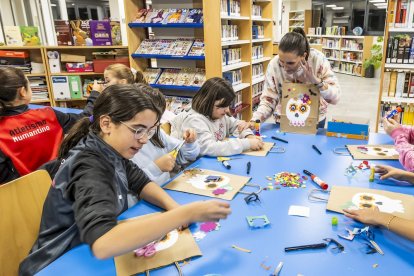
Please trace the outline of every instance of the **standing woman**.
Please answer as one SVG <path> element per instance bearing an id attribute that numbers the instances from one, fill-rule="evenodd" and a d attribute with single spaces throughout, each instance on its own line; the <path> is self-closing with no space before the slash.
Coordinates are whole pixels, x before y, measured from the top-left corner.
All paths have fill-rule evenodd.
<path id="1" fill-rule="evenodd" d="M 340 88 L 337 79 L 332 70 L 329 62 L 321 52 L 310 48 L 306 35 L 302 28 L 296 28 L 291 32 L 285 34 L 282 38 L 279 45 L 279 54 L 271 60 L 267 68 L 264 90 L 261 96 L 259 106 L 257 110 L 253 115 L 251 121 L 259 120 L 262 122 L 268 119 L 274 112 L 277 116 L 281 116 L 281 103 L 282 87 L 284 82 L 298 83 L 315 84 L 319 90 L 321 95 L 319 121 L 318 128 L 324 128 L 328 104 L 335 104 L 339 101 L 340 95 Z M 252 122 L 248 126 L 253 127 Z"/>

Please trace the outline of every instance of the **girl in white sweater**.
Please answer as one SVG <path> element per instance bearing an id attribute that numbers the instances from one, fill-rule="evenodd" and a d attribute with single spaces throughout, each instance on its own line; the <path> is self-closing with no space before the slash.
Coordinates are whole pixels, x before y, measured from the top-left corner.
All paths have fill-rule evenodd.
<path id="1" fill-rule="evenodd" d="M 170 173 L 175 168 L 176 164 L 182 166 L 196 159 L 200 152 L 200 148 L 196 140 L 196 132 L 192 129 L 188 129 L 182 133 L 180 137 L 186 141 L 175 158 L 171 153 L 177 146 L 181 144 L 182 140 L 169 136 L 158 126 L 155 135 L 151 138 L 149 143 L 145 144 L 142 148 L 132 159 L 147 175 L 152 181 L 160 185 L 161 185 L 168 181 L 171 177 Z M 165 112 L 166 106 L 165 96 L 158 90 L 143 84 L 135 84 L 138 88 L 150 97 L 155 104 L 160 110 L 162 115 Z"/>
<path id="2" fill-rule="evenodd" d="M 263 148 L 263 143 L 260 137 L 255 136 L 250 129 L 246 129 L 239 134 L 237 129 L 239 125 L 244 123 L 244 121 L 238 120 L 233 117 L 228 115 L 230 113 L 229 106 L 236 96 L 231 84 L 227 81 L 221 78 L 216 77 L 207 80 L 193 98 L 192 103 L 192 109 L 187 112 L 183 112 L 175 118 L 171 123 L 172 136 L 180 138 L 187 129 L 195 129 L 201 149 L 200 155 L 217 156 L 228 156 L 238 154 L 248 150 L 259 150 Z M 226 139 L 232 135 L 236 136 L 236 139 Z"/>

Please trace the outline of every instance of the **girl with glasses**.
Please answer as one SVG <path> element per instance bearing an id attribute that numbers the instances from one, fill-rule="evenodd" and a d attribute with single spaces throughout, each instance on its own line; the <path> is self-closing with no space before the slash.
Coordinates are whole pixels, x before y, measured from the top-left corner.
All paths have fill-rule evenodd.
<path id="1" fill-rule="evenodd" d="M 133 85 L 114 85 L 105 89 L 97 99 L 93 112 L 93 117 L 81 119 L 71 130 L 62 143 L 61 151 L 68 151 L 67 157 L 58 170 L 44 204 L 39 234 L 29 254 L 20 265 L 19 275 L 33 275 L 72 248 L 82 243 L 89 243 L 92 253 L 99 259 L 109 258 L 129 252 L 161 237 L 172 230 L 193 222 L 204 221 L 212 221 L 226 218 L 230 211 L 229 204 L 213 200 L 193 203 L 181 206 L 177 203 L 158 185 L 153 182 L 130 160 L 148 141 L 153 129 L 158 123 L 161 113 L 151 100 Z M 162 208 L 167 211 L 147 218 L 131 220 L 121 224 L 117 224 L 117 217 L 127 209 L 127 192 L 135 193 L 139 198 Z"/>
<path id="2" fill-rule="evenodd" d="M 182 138 L 185 142 L 178 152 L 176 156 L 171 153 L 181 144 L 181 140 L 168 135 L 157 125 L 153 130 L 153 136 L 147 138 L 151 141 L 144 145 L 142 149 L 132 158 L 132 161 L 138 165 L 147 175 L 151 180 L 160 185 L 163 184 L 171 178 L 170 173 L 175 169 L 176 165 L 183 166 L 196 159 L 200 152 L 200 148 L 196 140 L 197 135 L 193 129 L 186 129 L 183 133 Z M 158 107 L 162 114 L 164 114 L 166 107 L 166 103 L 164 95 L 158 90 L 150 87 L 144 84 L 136 84 L 135 86 L 151 98 L 154 104 Z"/>
<path id="3" fill-rule="evenodd" d="M 201 149 L 200 154 L 211 156 L 228 156 L 238 154 L 244 151 L 250 150 L 259 150 L 263 147 L 263 143 L 260 137 L 255 136 L 249 128 L 239 133 L 236 129 L 244 122 L 228 115 L 230 112 L 229 107 L 236 97 L 234 90 L 229 82 L 221 78 L 216 77 L 207 80 L 193 98 L 192 103 L 192 109 L 187 112 L 183 112 L 171 121 L 171 135 L 175 137 L 182 137 L 184 129 L 195 129 Z M 236 139 L 227 139 L 232 135 L 236 136 Z"/>

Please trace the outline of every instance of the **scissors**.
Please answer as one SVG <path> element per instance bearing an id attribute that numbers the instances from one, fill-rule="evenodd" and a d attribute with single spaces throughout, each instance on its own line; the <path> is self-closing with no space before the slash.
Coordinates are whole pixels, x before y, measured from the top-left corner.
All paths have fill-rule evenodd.
<path id="1" fill-rule="evenodd" d="M 180 144 L 173 149 L 170 153 L 174 158 L 176 158 L 180 150 L 184 144 L 185 142 L 185 140 L 183 140 Z"/>

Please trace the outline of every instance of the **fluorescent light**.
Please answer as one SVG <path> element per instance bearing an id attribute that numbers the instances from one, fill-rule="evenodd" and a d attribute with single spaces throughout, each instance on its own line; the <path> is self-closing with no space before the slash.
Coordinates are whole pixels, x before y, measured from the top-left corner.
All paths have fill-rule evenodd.
<path id="1" fill-rule="evenodd" d="M 333 10 L 342 10 L 345 8 L 343 7 L 332 7 Z"/>
<path id="2" fill-rule="evenodd" d="M 370 3 L 386 3 L 386 1 L 384 0 L 369 0 Z"/>
<path id="3" fill-rule="evenodd" d="M 379 7 L 387 7 L 387 3 L 376 3 L 378 4 L 373 4 L 374 6 Z"/>
<path id="4" fill-rule="evenodd" d="M 58 5 L 51 3 L 53 4 L 50 4 L 51 7 L 56 7 Z"/>
<path id="5" fill-rule="evenodd" d="M 325 6 L 329 8 L 330 7 L 333 8 L 331 7 L 336 7 L 336 5 L 334 4 L 330 4 Z"/>

